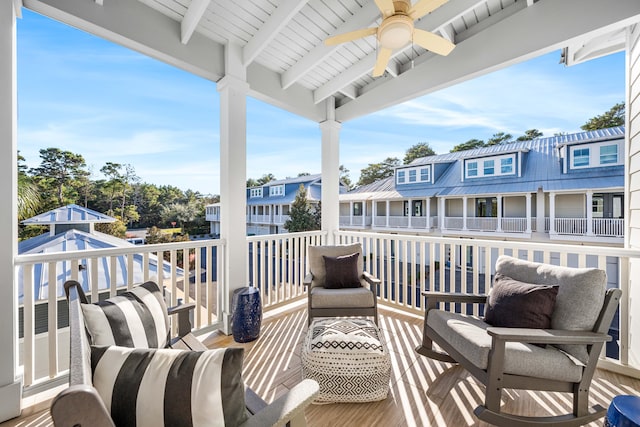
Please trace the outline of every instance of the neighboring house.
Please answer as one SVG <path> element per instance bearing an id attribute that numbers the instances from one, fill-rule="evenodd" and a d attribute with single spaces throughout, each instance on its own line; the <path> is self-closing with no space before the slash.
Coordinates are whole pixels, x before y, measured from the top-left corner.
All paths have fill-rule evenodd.
<path id="1" fill-rule="evenodd" d="M 96 231 L 95 224 L 112 222 L 116 219 L 103 214 L 77 205 L 71 204 L 36 216 L 23 221 L 23 224 L 49 226 L 50 232 L 19 242 L 18 247 L 18 254 L 35 254 L 121 247 L 134 247 L 135 245 L 124 239 Z M 135 254 L 131 265 L 124 255 L 117 257 L 115 278 L 117 286 L 127 285 L 129 276 L 129 265 L 133 266 L 133 283 L 143 282 L 143 255 Z M 35 264 L 34 271 L 34 296 L 36 301 L 48 298 L 49 288 L 48 264 Z M 56 267 L 57 295 L 64 296 L 63 283 L 71 277 L 71 262 L 59 262 Z M 98 290 L 110 289 L 112 277 L 105 260 L 97 264 L 98 270 L 95 275 L 98 281 Z M 90 290 L 89 282 L 93 273 L 91 263 L 79 265 L 78 280 L 86 291 Z M 157 279 L 157 257 L 149 255 L 149 275 Z M 18 298 L 22 300 L 24 292 L 22 267 L 19 267 Z M 163 262 L 163 278 L 170 277 L 171 271 L 169 263 Z M 181 269 L 177 274 L 182 275 Z"/>
<path id="2" fill-rule="evenodd" d="M 491 238 L 576 241 L 622 244 L 624 229 L 624 126 L 600 130 L 513 143 L 420 158 L 407 165 L 398 166 L 393 176 L 356 189 L 340 196 L 340 226 L 344 229 L 374 230 L 384 232 Z"/>
<path id="3" fill-rule="evenodd" d="M 307 192 L 307 199 L 312 206 L 317 206 L 321 199 L 321 189 L 322 183 L 320 174 L 315 174 L 272 181 L 261 186 L 246 188 L 247 206 L 246 216 L 247 220 L 247 235 L 254 235 L 278 234 L 287 232 L 283 225 L 288 219 L 291 205 L 295 199 L 300 186 L 304 186 Z M 210 222 L 210 233 L 215 234 L 220 234 L 220 202 L 206 206 L 206 220 Z M 343 193 L 347 191 L 347 186 L 341 183 L 340 192 Z"/>

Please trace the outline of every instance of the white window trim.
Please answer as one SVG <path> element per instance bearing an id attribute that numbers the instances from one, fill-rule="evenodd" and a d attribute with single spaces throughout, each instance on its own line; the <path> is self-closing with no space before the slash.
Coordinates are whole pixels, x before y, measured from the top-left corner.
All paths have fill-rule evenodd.
<path id="1" fill-rule="evenodd" d="M 263 189 L 261 188 L 253 188 L 251 189 L 250 190 L 250 198 L 259 198 L 263 197 Z"/>
<path id="2" fill-rule="evenodd" d="M 510 154 L 488 157 L 465 159 L 464 164 L 464 179 L 472 179 L 503 176 L 511 176 L 516 175 L 517 164 L 516 161 L 516 153 L 510 153 Z M 502 173 L 502 167 L 501 160 L 510 158 L 512 162 L 512 168 L 511 172 Z M 484 175 L 484 161 L 494 161 L 493 170 L 493 174 Z M 477 174 L 475 175 L 469 175 L 469 165 L 476 162 L 477 168 L 476 166 Z"/>
<path id="3" fill-rule="evenodd" d="M 401 185 L 411 184 L 426 183 L 432 183 L 432 165 L 423 165 L 398 169 L 396 172 L 396 184 Z M 428 176 L 426 180 L 422 180 L 421 169 L 428 169 Z M 415 171 L 416 178 L 414 182 L 409 180 L 410 171 Z M 403 181 L 399 181 L 399 172 L 404 172 L 404 177 Z"/>
<path id="4" fill-rule="evenodd" d="M 284 196 L 284 184 L 279 185 L 273 186 L 269 188 L 269 195 L 270 197 L 279 196 Z"/>
<path id="5" fill-rule="evenodd" d="M 602 167 L 619 166 L 624 164 L 621 153 L 624 153 L 624 148 L 621 144 L 621 142 L 608 140 L 601 142 L 586 144 L 577 144 L 569 147 L 569 161 L 570 169 L 577 170 Z M 600 148 L 606 146 L 611 146 L 614 145 L 617 147 L 617 161 L 614 163 L 600 163 Z M 575 164 L 575 150 L 589 149 L 589 165 L 577 166 Z"/>

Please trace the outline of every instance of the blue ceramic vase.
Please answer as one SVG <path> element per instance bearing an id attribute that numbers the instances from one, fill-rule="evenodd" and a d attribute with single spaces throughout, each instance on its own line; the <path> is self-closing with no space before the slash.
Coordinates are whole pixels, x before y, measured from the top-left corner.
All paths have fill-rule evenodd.
<path id="1" fill-rule="evenodd" d="M 259 337 L 262 317 L 262 308 L 259 290 L 254 287 L 244 287 L 235 290 L 232 297 L 232 333 L 235 341 L 241 343 L 253 341 Z"/>

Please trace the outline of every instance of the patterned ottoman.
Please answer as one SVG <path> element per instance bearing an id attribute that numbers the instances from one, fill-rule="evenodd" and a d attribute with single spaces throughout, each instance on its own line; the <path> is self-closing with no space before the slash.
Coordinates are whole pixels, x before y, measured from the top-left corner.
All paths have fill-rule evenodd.
<path id="1" fill-rule="evenodd" d="M 371 402 L 385 399 L 388 393 L 391 370 L 391 364 L 389 352 L 375 323 L 364 319 L 330 319 L 328 320 L 314 320 L 310 326 L 301 352 L 302 372 L 303 378 L 315 379 L 320 384 L 320 392 L 313 403 L 352 402 Z"/>

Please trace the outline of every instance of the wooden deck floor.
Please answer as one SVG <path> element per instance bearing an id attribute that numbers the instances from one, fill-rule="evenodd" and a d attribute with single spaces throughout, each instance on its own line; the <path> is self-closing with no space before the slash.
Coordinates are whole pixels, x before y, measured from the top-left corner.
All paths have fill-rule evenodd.
<path id="1" fill-rule="evenodd" d="M 308 425 L 312 427 L 339 426 L 487 426 L 474 418 L 473 409 L 483 401 L 483 386 L 478 383 L 463 369 L 455 365 L 432 361 L 416 354 L 414 350 L 422 337 L 422 319 L 381 308 L 380 325 L 392 355 L 391 390 L 386 400 L 374 403 L 313 405 L 307 410 Z M 230 337 L 215 333 L 206 338 L 205 342 L 209 347 L 238 346 L 245 348 L 245 381 L 267 401 L 271 401 L 301 380 L 300 348 L 307 329 L 305 306 L 264 319 L 260 338 L 252 343 L 238 344 Z M 532 392 L 509 390 L 503 394 L 504 411 L 526 415 L 540 415 L 570 412 L 572 396 L 564 393 Z M 640 381 L 598 369 L 591 390 L 591 404 L 599 403 L 606 407 L 614 396 L 621 394 L 640 395 Z M 40 407 L 38 412 L 27 409 L 23 417 L 0 424 L 4 426 L 36 427 L 52 425 L 47 412 Z M 603 425 L 601 420 L 589 425 L 594 427 Z"/>

